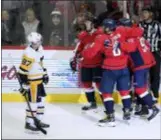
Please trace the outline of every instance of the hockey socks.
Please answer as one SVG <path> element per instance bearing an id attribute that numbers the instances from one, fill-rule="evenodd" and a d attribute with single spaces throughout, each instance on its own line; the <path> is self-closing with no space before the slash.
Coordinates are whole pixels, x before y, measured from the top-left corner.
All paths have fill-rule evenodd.
<path id="1" fill-rule="evenodd" d="M 131 100 L 131 96 L 130 96 L 128 91 L 120 91 L 121 96 L 123 105 L 123 109 L 130 109 L 131 107 L 131 102 L 132 104 Z"/>
<path id="2" fill-rule="evenodd" d="M 147 106 L 151 109 L 154 104 L 151 94 L 147 91 L 146 91 L 138 96 L 140 96 L 140 97 L 146 105 L 149 105 Z"/>
<path id="3" fill-rule="evenodd" d="M 129 95 L 122 97 L 122 99 L 123 107 L 126 108 L 130 109 L 131 107 L 131 99 L 130 95 Z"/>
<path id="4" fill-rule="evenodd" d="M 41 98 L 40 102 L 37 103 L 37 112 L 36 116 L 40 123 L 40 126 L 44 128 L 46 128 L 50 127 L 50 125 L 42 122 L 44 114 L 45 104 L 45 97 L 41 97 L 40 100 Z"/>
<path id="5" fill-rule="evenodd" d="M 85 91 L 86 97 L 89 103 L 95 103 L 96 101 L 95 97 L 95 93 L 94 89 L 87 89 L 89 90 L 86 89 Z"/>
<path id="6" fill-rule="evenodd" d="M 112 114 L 114 111 L 114 102 L 111 94 L 102 93 L 104 94 L 102 94 L 103 98 L 104 104 L 106 111 L 107 114 Z"/>
<path id="7" fill-rule="evenodd" d="M 31 126 L 35 126 L 34 123 L 34 121 L 31 113 L 32 113 L 33 113 L 34 117 L 36 116 L 37 108 L 37 103 L 32 103 L 30 102 L 31 107 L 32 111 L 32 112 L 29 110 L 29 108 L 26 109 L 26 122 L 30 124 Z"/>
<path id="8" fill-rule="evenodd" d="M 44 97 L 40 97 L 40 102 L 37 103 L 37 114 L 36 115 L 37 119 L 41 121 L 44 115 L 44 107 L 45 109 L 44 105 L 45 99 Z"/>

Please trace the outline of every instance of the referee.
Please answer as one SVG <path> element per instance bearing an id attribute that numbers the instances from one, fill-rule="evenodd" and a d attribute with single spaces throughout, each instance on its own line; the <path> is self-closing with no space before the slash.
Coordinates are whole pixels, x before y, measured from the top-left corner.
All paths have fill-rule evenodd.
<path id="1" fill-rule="evenodd" d="M 160 54 L 161 48 L 161 43 L 160 45 L 161 39 L 161 24 L 153 19 L 153 11 L 151 7 L 144 7 L 146 8 L 142 9 L 143 19 L 143 21 L 138 25 L 144 29 L 144 35 L 145 39 L 147 39 L 151 45 L 151 52 L 152 52 L 154 56 L 156 61 L 156 65 L 151 68 L 150 71 L 150 80 L 151 90 L 154 96 L 154 99 L 156 103 L 157 101 L 158 96 L 159 98 L 159 94 L 160 76 L 161 58 Z"/>

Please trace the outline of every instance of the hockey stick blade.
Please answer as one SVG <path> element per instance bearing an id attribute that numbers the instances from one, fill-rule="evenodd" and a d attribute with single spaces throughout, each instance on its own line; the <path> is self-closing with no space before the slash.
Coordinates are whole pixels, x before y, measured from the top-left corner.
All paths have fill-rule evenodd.
<path id="1" fill-rule="evenodd" d="M 40 126 L 40 122 L 34 117 L 34 121 L 35 125 L 42 133 L 46 135 L 47 133 L 47 131 Z"/>

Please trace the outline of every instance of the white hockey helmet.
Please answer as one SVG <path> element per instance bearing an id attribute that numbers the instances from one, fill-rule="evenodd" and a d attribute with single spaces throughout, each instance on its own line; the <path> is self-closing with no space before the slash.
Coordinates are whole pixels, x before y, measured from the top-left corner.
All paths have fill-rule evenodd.
<path id="1" fill-rule="evenodd" d="M 42 38 L 41 34 L 40 34 L 36 32 L 31 32 L 27 37 L 28 43 L 35 46 L 36 44 L 36 46 L 40 46 L 42 43 Z"/>

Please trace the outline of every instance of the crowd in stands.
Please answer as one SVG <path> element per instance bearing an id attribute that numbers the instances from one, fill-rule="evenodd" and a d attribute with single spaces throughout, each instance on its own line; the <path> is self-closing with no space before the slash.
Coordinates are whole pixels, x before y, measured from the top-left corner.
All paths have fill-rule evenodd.
<path id="1" fill-rule="evenodd" d="M 27 43 L 26 36 L 32 32 L 32 31 L 36 31 L 42 34 L 43 38 L 43 42 L 45 46 L 61 46 L 59 47 L 68 46 L 74 46 L 76 41 L 76 32 L 74 28 L 76 18 L 80 18 L 80 20 L 76 20 L 81 22 L 81 15 L 86 12 L 89 12 L 96 17 L 97 21 L 97 26 L 101 25 L 102 21 L 107 17 L 112 18 L 116 20 L 124 16 L 123 9 L 123 1 L 111 0 L 96 0 L 90 1 L 92 0 L 70 1 L 63 1 L 53 0 L 39 1 L 33 0 L 27 1 L 23 0 L 19 1 L 14 0 L 2 0 L 2 19 L 1 17 L 2 28 L 1 32 L 2 36 L 2 46 L 23 46 Z M 140 1 L 134 0 L 127 3 L 127 12 L 130 17 L 134 16 L 141 21 L 140 13 L 139 9 L 146 5 L 151 5 L 155 7 L 155 19 L 161 20 L 161 0 L 148 0 Z"/>

